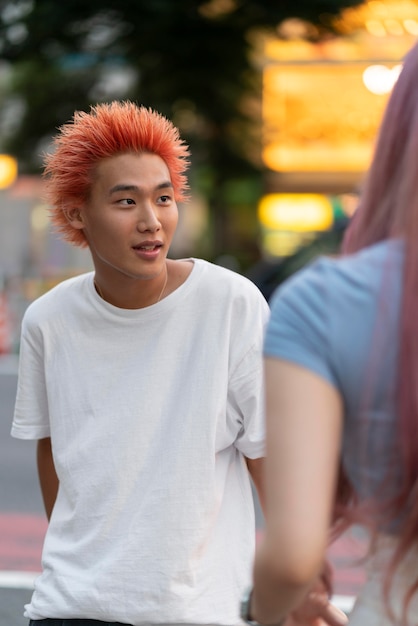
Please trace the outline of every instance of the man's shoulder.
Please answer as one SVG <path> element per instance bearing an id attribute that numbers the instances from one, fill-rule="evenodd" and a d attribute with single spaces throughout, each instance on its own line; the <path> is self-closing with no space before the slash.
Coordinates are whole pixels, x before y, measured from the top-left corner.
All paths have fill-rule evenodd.
<path id="1" fill-rule="evenodd" d="M 217 290 L 219 295 L 223 292 L 230 297 L 239 296 L 245 296 L 257 299 L 265 299 L 258 287 L 248 278 L 234 270 L 203 259 L 194 259 L 202 273 L 201 277 L 206 281 L 208 285 Z"/>
<path id="2" fill-rule="evenodd" d="M 26 321 L 42 319 L 47 316 L 54 315 L 61 310 L 63 311 L 68 310 L 68 305 L 71 300 L 78 297 L 86 284 L 90 278 L 91 272 L 68 278 L 58 283 L 34 300 L 27 308 L 25 314 Z"/>

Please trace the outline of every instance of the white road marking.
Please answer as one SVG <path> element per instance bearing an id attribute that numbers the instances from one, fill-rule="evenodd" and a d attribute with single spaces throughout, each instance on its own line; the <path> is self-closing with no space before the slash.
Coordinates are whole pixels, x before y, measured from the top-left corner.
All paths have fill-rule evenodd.
<path id="1" fill-rule="evenodd" d="M 0 571 L 0 588 L 21 589 L 34 589 L 34 581 L 37 576 L 39 576 L 39 572 L 15 571 Z"/>

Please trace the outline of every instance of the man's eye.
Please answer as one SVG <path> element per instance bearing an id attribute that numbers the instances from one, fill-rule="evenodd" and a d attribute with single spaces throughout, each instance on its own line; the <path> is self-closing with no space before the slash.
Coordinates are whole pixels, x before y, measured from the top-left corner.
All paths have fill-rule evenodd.
<path id="1" fill-rule="evenodd" d="M 124 198 L 119 200 L 119 203 L 125 205 L 131 205 L 135 204 L 134 200 L 130 198 Z"/>
<path id="2" fill-rule="evenodd" d="M 166 203 L 170 201 L 171 200 L 171 196 L 165 195 L 164 195 L 160 197 L 160 201 L 164 203 Z"/>

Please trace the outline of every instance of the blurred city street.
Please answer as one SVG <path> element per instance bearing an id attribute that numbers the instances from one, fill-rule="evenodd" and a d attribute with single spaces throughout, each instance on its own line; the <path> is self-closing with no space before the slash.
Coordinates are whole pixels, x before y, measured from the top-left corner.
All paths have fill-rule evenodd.
<path id="1" fill-rule="evenodd" d="M 268 302 L 278 286 L 319 256 L 338 256 L 345 230 L 360 202 L 385 107 L 410 49 L 416 45 L 418 34 L 418 0 L 296 0 L 292 2 L 209 0 L 166 2 L 51 2 L 47 0 L 4 0 L 0 12 L 0 348 L 0 626 L 28 626 L 23 614 L 41 566 L 41 552 L 47 525 L 36 469 L 36 442 L 12 439 L 10 433 L 16 390 L 21 320 L 28 305 L 64 279 L 94 269 L 90 250 L 63 240 L 50 218 L 54 202 L 46 193 L 43 157 L 56 149 L 53 139 L 59 127 L 99 103 L 130 100 L 160 111 L 172 121 L 191 152 L 190 199 L 179 202 L 178 225 L 169 251 L 173 259 L 202 258 L 245 275 L 257 285 Z M 360 563 L 365 543 L 359 528 L 352 529 L 331 546 L 328 556 L 334 570 L 334 602 L 348 614 L 364 581 L 364 567 Z M 58 202 L 68 220 L 72 209 L 91 204 L 71 179 L 74 198 Z M 257 539 L 262 539 L 264 521 L 257 498 L 255 502 Z M 333 324 L 326 325 L 326 343 L 333 335 Z M 158 248 L 154 240 L 133 248 Z M 73 161 L 83 171 L 85 161 Z"/>
<path id="2" fill-rule="evenodd" d="M 35 572 L 39 571 L 40 563 L 40 551 L 47 521 L 44 516 L 36 472 L 34 442 L 18 441 L 9 436 L 17 380 L 16 376 L 17 360 L 15 355 L 0 357 L 0 470 L 1 474 L 0 489 L 0 626 L 20 626 L 27 625 L 27 619 L 23 617 L 23 606 L 30 599 L 32 583 Z"/>
<path id="3" fill-rule="evenodd" d="M 9 434 L 12 417 L 17 378 L 17 357 L 13 355 L 0 357 L 0 468 L 1 472 L 0 493 L 0 626 L 27 626 L 27 620 L 23 616 L 23 606 L 30 598 L 33 579 L 40 570 L 41 548 L 47 525 L 39 489 L 36 471 L 35 444 L 31 441 L 14 440 Z M 349 610 L 363 580 L 363 572 L 361 568 L 351 566 L 352 561 L 361 553 L 361 543 L 353 534 L 337 542 L 330 551 L 330 559 L 336 568 L 335 577 L 335 600 L 344 610 Z M 262 533 L 263 521 L 258 504 L 256 502 L 256 512 L 258 535 Z"/>

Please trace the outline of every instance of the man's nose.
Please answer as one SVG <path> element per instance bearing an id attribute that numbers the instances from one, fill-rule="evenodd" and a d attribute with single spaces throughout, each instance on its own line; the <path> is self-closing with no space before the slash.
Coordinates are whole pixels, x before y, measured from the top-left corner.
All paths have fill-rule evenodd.
<path id="1" fill-rule="evenodd" d="M 142 206 L 139 215 L 137 227 L 140 232 L 148 231 L 155 232 L 159 230 L 161 226 L 158 216 L 153 206 L 148 204 Z"/>

